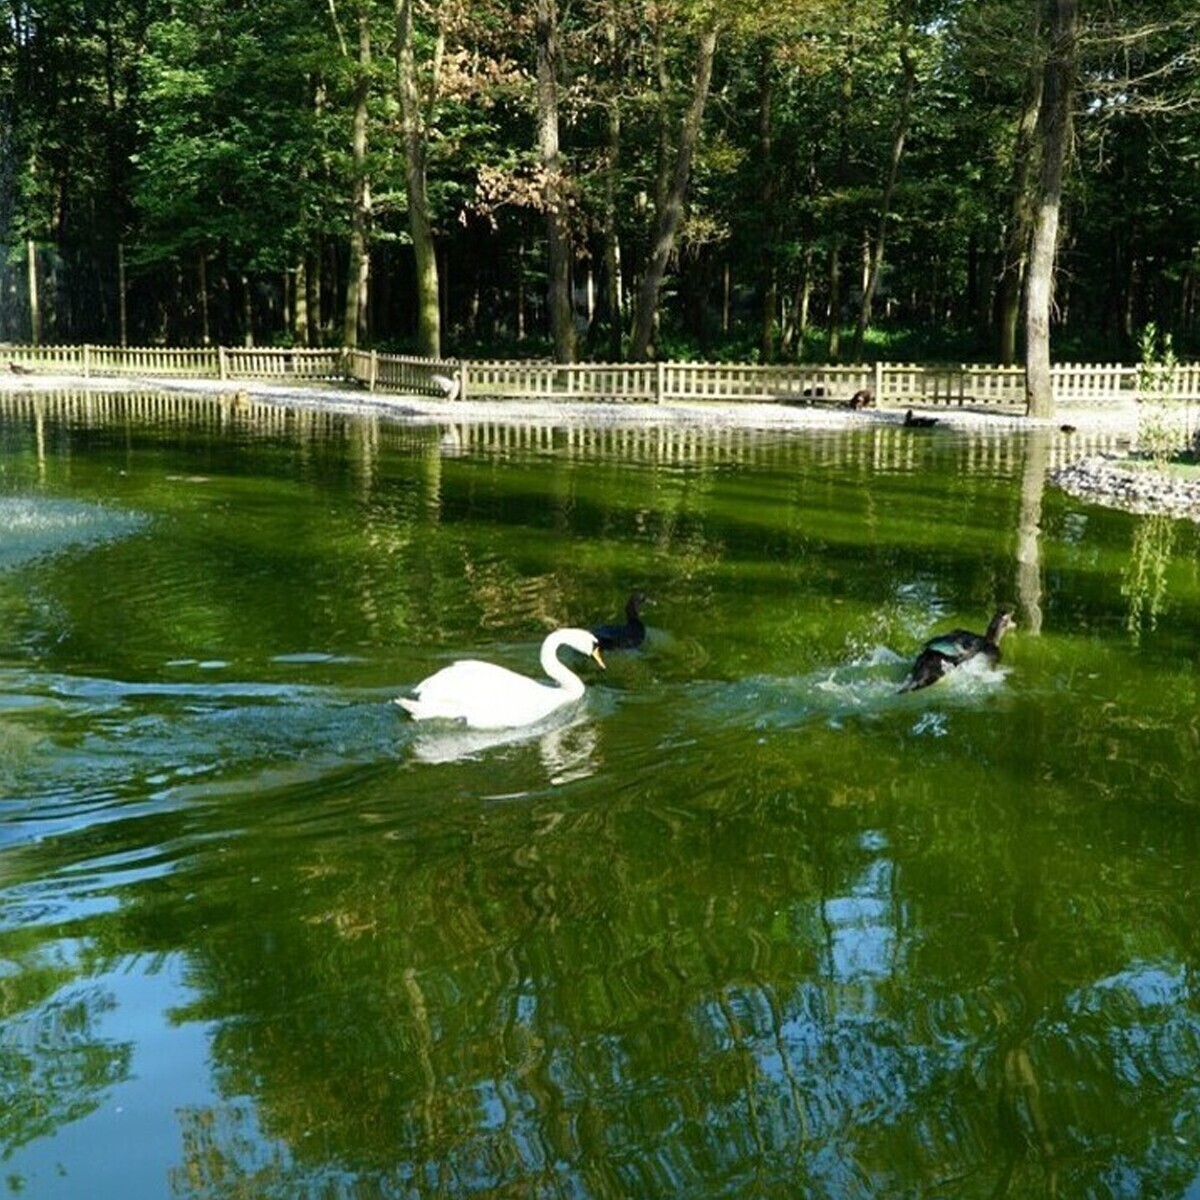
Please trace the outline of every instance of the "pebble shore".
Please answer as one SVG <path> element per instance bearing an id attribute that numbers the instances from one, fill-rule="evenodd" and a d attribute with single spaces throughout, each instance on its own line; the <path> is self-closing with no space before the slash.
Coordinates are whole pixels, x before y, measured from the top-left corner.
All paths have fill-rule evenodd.
<path id="1" fill-rule="evenodd" d="M 1084 501 L 1102 504 L 1139 514 L 1162 514 L 1200 522 L 1200 479 L 1183 479 L 1164 471 L 1155 470 L 1148 466 L 1135 466 L 1127 460 L 1100 456 L 1078 459 L 1051 472 L 1050 480 L 1069 494 Z"/>

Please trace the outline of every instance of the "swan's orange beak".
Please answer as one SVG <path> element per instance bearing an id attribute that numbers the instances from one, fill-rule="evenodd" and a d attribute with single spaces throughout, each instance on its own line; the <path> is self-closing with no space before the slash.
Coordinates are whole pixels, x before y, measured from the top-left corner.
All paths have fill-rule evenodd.
<path id="1" fill-rule="evenodd" d="M 606 669 L 606 665 L 603 660 L 601 653 L 600 647 L 598 644 L 594 646 L 591 657 L 598 665 L 602 669 Z"/>

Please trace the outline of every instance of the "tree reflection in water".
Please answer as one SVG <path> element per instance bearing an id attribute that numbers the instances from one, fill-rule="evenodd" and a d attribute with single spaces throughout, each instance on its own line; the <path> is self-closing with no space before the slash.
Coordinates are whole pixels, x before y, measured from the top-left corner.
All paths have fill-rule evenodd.
<path id="1" fill-rule="evenodd" d="M 1129 560 L 1122 576 L 1122 595 L 1129 601 L 1126 625 L 1135 645 L 1139 644 L 1144 629 L 1154 630 L 1163 608 L 1167 590 L 1167 572 L 1173 552 L 1176 524 L 1175 518 L 1162 514 L 1149 514 L 1140 519 L 1134 531 Z"/>

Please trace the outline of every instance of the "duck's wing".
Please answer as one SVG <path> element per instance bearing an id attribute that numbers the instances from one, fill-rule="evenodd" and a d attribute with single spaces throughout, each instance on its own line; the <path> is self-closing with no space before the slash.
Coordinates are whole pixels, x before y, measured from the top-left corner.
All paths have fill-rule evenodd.
<path id="1" fill-rule="evenodd" d="M 979 635 L 967 630 L 957 629 L 937 636 L 926 643 L 922 653 L 927 652 L 938 655 L 953 663 L 960 663 L 978 653 L 985 643 L 985 639 Z"/>
<path id="2" fill-rule="evenodd" d="M 413 687 L 413 693 L 418 696 L 429 696 L 464 687 L 474 681 L 485 679 L 494 674 L 496 678 L 510 674 L 506 669 L 478 660 L 467 660 L 455 662 L 427 677 Z"/>
<path id="3" fill-rule="evenodd" d="M 905 692 L 916 690 L 929 686 L 939 680 L 945 672 L 949 660 L 942 654 L 926 646 L 920 653 L 914 663 L 906 680 L 899 690 Z"/>
<path id="4" fill-rule="evenodd" d="M 523 702 L 548 690 L 548 685 L 492 663 L 476 660 L 463 660 L 452 664 L 417 684 L 412 690 L 425 711 L 447 716 L 462 715 L 486 702 L 488 697 L 501 696 L 511 701 Z"/>
<path id="5" fill-rule="evenodd" d="M 452 664 L 417 684 L 413 689 L 413 698 L 398 698 L 397 703 L 419 719 L 440 718 L 465 721 L 476 728 L 498 728 L 530 723 L 546 715 L 563 702 L 563 691 L 549 680 L 543 682 L 491 663 L 475 660 L 464 660 Z"/>

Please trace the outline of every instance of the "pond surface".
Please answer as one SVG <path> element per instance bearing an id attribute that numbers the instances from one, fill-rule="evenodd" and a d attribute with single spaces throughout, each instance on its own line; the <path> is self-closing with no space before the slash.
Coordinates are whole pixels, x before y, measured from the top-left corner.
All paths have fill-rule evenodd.
<path id="1" fill-rule="evenodd" d="M 5 1195 L 39 1197 L 917 1197 L 1200 1195 L 1200 836 L 1197 679 L 1200 594 L 1195 526 L 1088 507 L 1042 485 L 1047 464 L 1072 449 L 1039 436 L 868 428 L 833 434 L 502 425 L 447 427 L 200 401 L 25 396 L 0 401 L 0 1132 Z M 481 656 L 536 675 L 539 640 L 553 627 L 614 621 L 633 588 L 652 595 L 647 644 L 589 668 L 583 703 L 533 732 L 485 735 L 412 723 L 390 700 L 456 657 Z M 1002 602 L 1019 609 L 1001 664 L 907 695 L 895 692 L 923 638 L 957 624 L 980 630 Z"/>

